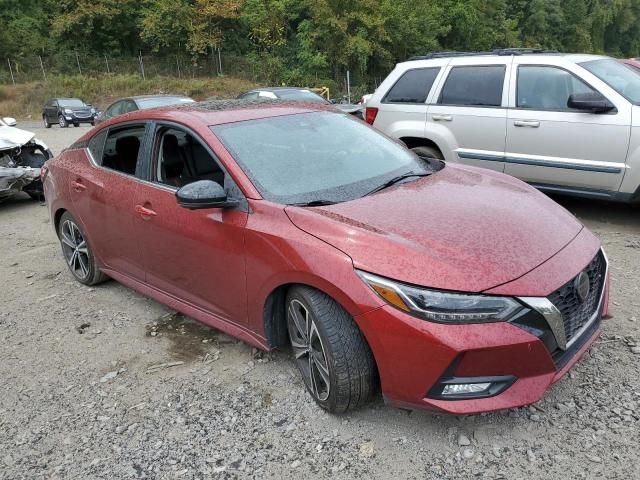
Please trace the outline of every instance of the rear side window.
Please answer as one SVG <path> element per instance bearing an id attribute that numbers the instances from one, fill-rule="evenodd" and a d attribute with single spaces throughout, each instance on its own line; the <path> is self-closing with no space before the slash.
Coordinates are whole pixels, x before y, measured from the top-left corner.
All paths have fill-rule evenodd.
<path id="1" fill-rule="evenodd" d="M 102 165 L 104 145 L 107 134 L 106 130 L 100 133 L 89 140 L 88 144 L 88 148 L 95 163 Z"/>
<path id="2" fill-rule="evenodd" d="M 139 156 L 144 138 L 145 129 L 145 125 L 130 125 L 125 127 L 113 128 L 109 130 L 103 149 L 102 160 L 101 166 L 130 175 L 135 175 Z"/>
<path id="3" fill-rule="evenodd" d="M 388 103 L 424 103 L 441 68 L 426 68 L 424 69 L 415 69 L 406 71 L 391 88 L 382 101 Z"/>
<path id="4" fill-rule="evenodd" d="M 496 107 L 501 106 L 505 72 L 505 66 L 500 65 L 496 66 L 462 66 L 452 68 L 442 90 L 438 104 L 447 105 L 476 106 L 483 106 Z"/>

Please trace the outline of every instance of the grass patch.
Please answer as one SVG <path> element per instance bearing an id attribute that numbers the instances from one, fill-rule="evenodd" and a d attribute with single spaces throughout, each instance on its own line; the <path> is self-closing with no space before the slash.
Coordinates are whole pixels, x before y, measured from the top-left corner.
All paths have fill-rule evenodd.
<path id="1" fill-rule="evenodd" d="M 98 77 L 77 76 L 52 76 L 45 82 L 33 82 L 24 84 L 0 86 L 0 116 L 8 116 L 24 119 L 39 119 L 45 102 L 51 98 L 60 97 L 77 97 L 103 109 L 118 98 L 136 95 L 153 94 L 181 94 L 190 96 L 196 100 L 203 100 L 211 97 L 222 98 L 236 97 L 240 93 L 255 87 L 250 81 L 227 77 L 199 78 L 190 79 L 169 77 L 155 77 L 144 80 L 139 75 L 106 75 Z"/>

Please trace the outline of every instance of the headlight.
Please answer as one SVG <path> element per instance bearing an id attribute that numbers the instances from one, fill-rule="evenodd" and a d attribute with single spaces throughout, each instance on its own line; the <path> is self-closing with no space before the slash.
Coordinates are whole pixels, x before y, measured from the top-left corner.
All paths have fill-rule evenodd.
<path id="1" fill-rule="evenodd" d="M 525 308 L 513 298 L 504 297 L 453 293 L 417 287 L 394 281 L 365 272 L 355 270 L 357 274 L 384 300 L 391 305 L 416 317 L 434 322 L 456 324 L 499 322 L 509 320 Z"/>
<path id="2" fill-rule="evenodd" d="M 63 111 L 65 112 L 63 113 L 71 114 L 73 113 L 71 109 L 67 108 L 66 107 Z"/>

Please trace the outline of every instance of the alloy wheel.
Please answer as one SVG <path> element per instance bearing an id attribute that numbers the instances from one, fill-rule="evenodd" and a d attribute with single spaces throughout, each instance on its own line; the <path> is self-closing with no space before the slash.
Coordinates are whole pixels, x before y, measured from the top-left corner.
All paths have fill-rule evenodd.
<path id="1" fill-rule="evenodd" d="M 61 114 L 59 117 L 59 124 L 61 128 L 64 128 L 66 125 L 66 123 L 64 118 Z"/>
<path id="2" fill-rule="evenodd" d="M 305 383 L 312 394 L 320 401 L 326 401 L 330 393 L 330 377 L 327 356 L 314 319 L 308 308 L 297 300 L 291 300 L 288 307 L 287 321 L 290 339 L 294 355 L 299 368 L 303 376 Z"/>
<path id="3" fill-rule="evenodd" d="M 78 226 L 72 220 L 65 220 L 62 226 L 60 238 L 64 255 L 68 265 L 72 272 L 81 280 L 85 279 L 89 274 L 89 252 L 87 244 Z"/>

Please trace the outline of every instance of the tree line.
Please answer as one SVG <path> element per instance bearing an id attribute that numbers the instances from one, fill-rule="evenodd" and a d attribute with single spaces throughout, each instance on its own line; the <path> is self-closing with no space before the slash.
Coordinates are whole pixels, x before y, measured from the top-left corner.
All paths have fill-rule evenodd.
<path id="1" fill-rule="evenodd" d="M 16 58 L 31 55 L 49 56 L 64 51 L 79 51 L 98 55 L 133 56 L 141 52 L 162 56 L 187 56 L 194 64 L 222 49 L 227 53 L 244 56 L 266 78 L 289 83 L 311 84 L 320 81 L 341 79 L 347 69 L 364 83 L 377 75 L 385 75 L 396 63 L 414 55 L 436 50 L 476 51 L 504 47 L 524 47 L 554 49 L 562 51 L 606 53 L 616 56 L 629 57 L 640 55 L 640 0 L 216 0 L 0 0 L 0 56 Z"/>

